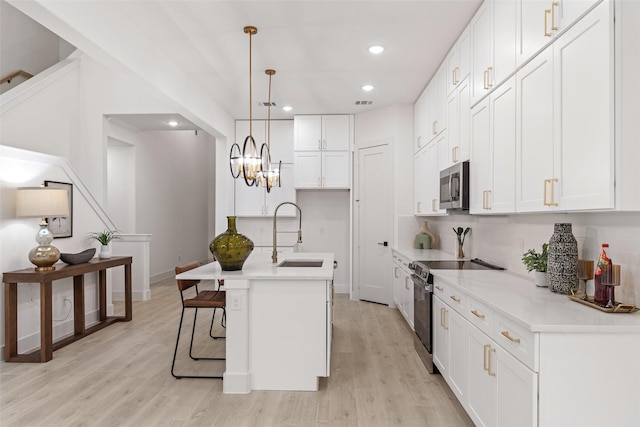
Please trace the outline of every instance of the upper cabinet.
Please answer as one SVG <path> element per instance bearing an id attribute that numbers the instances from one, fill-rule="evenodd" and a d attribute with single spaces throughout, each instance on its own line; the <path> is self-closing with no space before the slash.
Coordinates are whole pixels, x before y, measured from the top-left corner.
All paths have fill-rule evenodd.
<path id="1" fill-rule="evenodd" d="M 562 210 L 610 209 L 614 207 L 614 182 L 613 23 L 610 2 L 603 2 L 558 38 L 552 46 L 546 49 L 519 71 L 516 78 L 518 98 L 517 115 L 517 211 L 522 212 Z"/>
<path id="2" fill-rule="evenodd" d="M 268 143 L 270 139 L 270 151 L 272 162 L 276 163 L 280 161 L 284 163 L 293 163 L 293 152 L 294 124 L 293 120 L 271 120 L 270 124 L 265 120 L 252 120 L 251 126 L 254 139 L 259 150 L 263 143 Z M 250 124 L 249 120 L 236 120 L 236 141 L 242 150 L 244 139 L 250 134 Z M 270 129 L 270 138 L 268 137 Z"/>
<path id="3" fill-rule="evenodd" d="M 353 115 L 306 115 L 294 117 L 294 145 L 295 149 L 294 158 L 294 176 L 295 188 L 302 189 L 349 189 L 351 185 L 351 149 L 353 138 Z"/>
<path id="4" fill-rule="evenodd" d="M 337 151 L 350 150 L 351 146 L 352 124 L 352 119 L 350 115 L 305 115 L 303 116 L 295 116 L 294 121 L 294 146 L 296 151 L 318 150 L 319 151 Z"/>
<path id="5" fill-rule="evenodd" d="M 257 217 L 273 215 L 275 208 L 283 201 L 296 201 L 296 195 L 294 187 L 293 152 L 293 133 L 294 125 L 292 120 L 272 120 L 270 124 L 271 143 L 270 151 L 272 163 L 277 164 L 282 161 L 280 186 L 272 188 L 268 193 L 265 188 L 248 187 L 241 177 L 234 180 L 235 189 L 234 193 L 235 215 L 241 217 Z M 246 137 L 251 133 L 259 150 L 263 143 L 267 143 L 267 136 L 269 132 L 269 123 L 265 120 L 252 120 L 250 129 L 250 122 L 246 120 L 237 120 L 235 123 L 236 141 L 242 149 Z M 296 216 L 295 207 L 287 205 L 282 207 L 279 213 L 285 216 Z"/>
<path id="6" fill-rule="evenodd" d="M 470 73 L 471 40 L 468 26 L 467 28 L 461 35 L 445 59 L 446 66 L 445 70 L 447 83 L 447 96 L 451 95 Z"/>
<path id="7" fill-rule="evenodd" d="M 472 98 L 471 103 L 475 104 L 510 75 L 515 70 L 516 64 L 516 4 L 514 0 L 485 0 L 470 23 L 470 29 L 472 44 L 471 64 L 472 84 Z"/>
<path id="8" fill-rule="evenodd" d="M 518 11 L 517 16 L 517 65 L 521 65 L 547 45 L 558 35 L 581 17 L 591 7 L 599 0 L 517 0 Z"/>

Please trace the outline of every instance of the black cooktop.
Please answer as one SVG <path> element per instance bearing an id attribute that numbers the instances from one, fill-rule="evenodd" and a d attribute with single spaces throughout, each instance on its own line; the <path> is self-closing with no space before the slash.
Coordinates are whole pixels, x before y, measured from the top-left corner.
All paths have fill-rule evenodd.
<path id="1" fill-rule="evenodd" d="M 488 269 L 499 270 L 504 270 L 504 268 L 487 263 L 477 258 L 472 260 L 463 260 L 433 261 L 418 261 L 416 262 L 426 266 L 430 269 L 447 269 L 454 270 L 458 269 L 471 270 L 484 270 Z"/>

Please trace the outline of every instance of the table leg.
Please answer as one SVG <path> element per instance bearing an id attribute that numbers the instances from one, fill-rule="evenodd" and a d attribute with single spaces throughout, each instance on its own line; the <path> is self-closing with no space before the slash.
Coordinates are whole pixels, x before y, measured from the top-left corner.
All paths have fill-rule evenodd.
<path id="1" fill-rule="evenodd" d="M 98 270 L 99 282 L 99 293 L 100 315 L 100 321 L 106 320 L 107 316 L 107 305 L 106 282 L 106 270 Z"/>
<path id="2" fill-rule="evenodd" d="M 80 275 L 78 276 L 74 276 L 73 280 L 74 284 L 74 331 L 75 335 L 83 335 L 85 332 L 85 308 L 84 285 L 84 275 Z"/>
<path id="3" fill-rule="evenodd" d="M 40 300 L 41 306 L 40 327 L 41 339 L 40 358 L 41 362 L 46 362 L 52 359 L 53 347 L 52 320 L 52 282 L 40 282 Z"/>
<path id="4" fill-rule="evenodd" d="M 4 359 L 8 360 L 17 355 L 17 283 L 5 283 L 5 354 Z"/>
<path id="5" fill-rule="evenodd" d="M 125 281 L 124 285 L 125 297 L 125 321 L 132 321 L 132 268 L 131 264 L 125 264 L 124 267 Z"/>

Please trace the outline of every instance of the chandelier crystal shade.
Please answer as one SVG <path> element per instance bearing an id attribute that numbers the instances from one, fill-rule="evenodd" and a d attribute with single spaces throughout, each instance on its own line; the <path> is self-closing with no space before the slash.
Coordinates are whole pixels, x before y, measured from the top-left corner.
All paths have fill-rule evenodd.
<path id="1" fill-rule="evenodd" d="M 252 36 L 257 33 L 257 28 L 252 26 L 245 26 L 243 32 L 249 36 L 249 134 L 245 139 L 241 150 L 239 145 L 235 142 L 231 147 L 229 159 L 231 174 L 234 179 L 242 176 L 247 186 L 258 186 L 263 177 L 267 175 L 270 163 L 270 155 L 268 146 L 264 143 L 259 151 L 256 142 L 253 136 L 252 119 Z"/>

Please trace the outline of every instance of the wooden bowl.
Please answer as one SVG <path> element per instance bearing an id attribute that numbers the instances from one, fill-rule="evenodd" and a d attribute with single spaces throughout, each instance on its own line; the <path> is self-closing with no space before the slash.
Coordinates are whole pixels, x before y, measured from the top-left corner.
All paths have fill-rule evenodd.
<path id="1" fill-rule="evenodd" d="M 96 250 L 95 248 L 91 248 L 84 251 L 77 253 L 73 254 L 65 253 L 61 253 L 60 259 L 64 262 L 71 265 L 84 263 L 89 261 L 94 257 Z"/>

